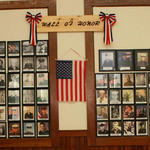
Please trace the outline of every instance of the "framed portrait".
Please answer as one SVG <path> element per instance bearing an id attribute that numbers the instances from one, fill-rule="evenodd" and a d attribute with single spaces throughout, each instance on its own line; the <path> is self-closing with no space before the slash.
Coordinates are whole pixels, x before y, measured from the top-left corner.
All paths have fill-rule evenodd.
<path id="1" fill-rule="evenodd" d="M 134 105 L 123 105 L 123 119 L 126 120 L 130 120 L 134 119 L 135 116 L 134 111 Z"/>
<path id="2" fill-rule="evenodd" d="M 19 88 L 20 86 L 19 82 L 20 78 L 20 75 L 18 74 L 13 74 L 15 73 L 11 74 L 8 74 L 8 87 L 11 88 Z"/>
<path id="3" fill-rule="evenodd" d="M 121 104 L 121 90 L 115 89 L 116 90 L 112 89 L 110 90 L 109 91 L 109 98 L 110 104 Z"/>
<path id="4" fill-rule="evenodd" d="M 38 119 L 39 120 L 48 120 L 49 118 L 49 106 L 45 105 L 40 105 L 38 106 L 37 107 L 37 111 L 38 115 L 37 113 Z"/>
<path id="5" fill-rule="evenodd" d="M 9 58 L 8 61 L 8 68 L 9 72 L 19 72 L 20 68 L 20 63 L 19 58 Z"/>
<path id="6" fill-rule="evenodd" d="M 122 132 L 121 121 L 111 121 L 110 124 L 110 136 L 121 136 Z"/>
<path id="7" fill-rule="evenodd" d="M 30 87 L 28 88 L 34 87 L 34 73 L 23 73 L 23 87 Z"/>
<path id="8" fill-rule="evenodd" d="M 0 138 L 6 137 L 6 123 L 2 122 L 0 122 Z"/>
<path id="9" fill-rule="evenodd" d="M 37 87 L 48 87 L 48 73 L 37 73 Z"/>
<path id="10" fill-rule="evenodd" d="M 102 89 L 100 90 L 96 90 L 96 103 L 99 104 L 108 104 L 108 90 Z"/>
<path id="11" fill-rule="evenodd" d="M 8 90 L 8 104 L 18 104 L 20 103 L 19 99 L 20 101 L 20 91 L 18 90 Z"/>
<path id="12" fill-rule="evenodd" d="M 4 89 L 0 89 L 0 104 L 5 104 L 5 90 Z"/>
<path id="13" fill-rule="evenodd" d="M 22 42 L 23 55 L 31 55 L 29 56 L 34 55 L 34 47 L 28 42 L 30 41 L 22 41 Z"/>
<path id="14" fill-rule="evenodd" d="M 120 88 L 121 86 L 121 75 L 119 74 L 109 74 L 109 87 L 112 88 Z"/>
<path id="15" fill-rule="evenodd" d="M 98 106 L 96 107 L 97 111 L 97 120 L 108 120 L 108 106 Z"/>
<path id="16" fill-rule="evenodd" d="M 147 87 L 147 77 L 146 73 L 136 73 L 135 75 L 136 87 Z"/>
<path id="17" fill-rule="evenodd" d="M 127 51 L 121 50 L 123 51 L 117 51 L 117 61 L 118 59 L 117 68 L 119 70 L 133 70 L 133 63 L 134 65 L 133 60 L 134 60 L 133 57 L 133 52 L 131 51 Z"/>
<path id="18" fill-rule="evenodd" d="M 23 89 L 23 104 L 34 104 L 34 89 Z"/>
<path id="19" fill-rule="evenodd" d="M 147 105 L 137 105 L 136 108 L 136 118 L 139 119 L 147 119 Z"/>
<path id="20" fill-rule="evenodd" d="M 37 89 L 37 103 L 40 104 L 45 104 L 49 103 L 49 94 L 48 89 Z"/>
<path id="21" fill-rule="evenodd" d="M 37 42 L 36 49 L 36 55 L 48 55 L 48 41 L 46 40 L 40 40 Z"/>
<path id="22" fill-rule="evenodd" d="M 0 88 L 5 88 L 5 74 L 0 74 Z"/>
<path id="23" fill-rule="evenodd" d="M 109 131 L 108 122 L 97 122 L 97 136 L 108 136 L 109 135 Z"/>
<path id="24" fill-rule="evenodd" d="M 6 112 L 5 111 L 5 106 L 0 106 L 0 121 L 5 121 Z"/>
<path id="25" fill-rule="evenodd" d="M 122 93 L 123 104 L 133 104 L 134 102 L 134 90 L 132 89 L 124 89 L 123 88 Z"/>
<path id="26" fill-rule="evenodd" d="M 136 91 L 136 95 L 135 99 L 136 103 L 141 103 L 139 104 L 143 103 L 147 103 L 147 90 L 145 89 L 136 89 L 135 93 Z"/>
<path id="27" fill-rule="evenodd" d="M 1 56 L 0 61 L 0 72 L 5 72 L 5 58 L 2 58 Z"/>
<path id="28" fill-rule="evenodd" d="M 114 106 L 110 106 L 110 120 L 121 120 L 121 106 L 119 105 L 112 105 Z"/>
<path id="29" fill-rule="evenodd" d="M 115 67 L 115 51 L 108 50 L 110 51 L 106 50 L 99 50 L 99 54 L 100 66 L 99 70 L 102 71 L 109 71 L 117 69 Z"/>
<path id="30" fill-rule="evenodd" d="M 5 56 L 6 52 L 6 42 L 2 41 L 0 41 L 0 56 Z"/>
<path id="31" fill-rule="evenodd" d="M 24 125 L 23 132 L 23 136 L 26 137 L 35 137 L 35 123 L 33 122 L 24 122 L 23 127 Z"/>
<path id="32" fill-rule="evenodd" d="M 35 109 L 34 106 L 23 106 L 23 120 L 34 120 L 34 115 L 35 117 L 34 113 L 35 115 L 34 110 Z"/>
<path id="33" fill-rule="evenodd" d="M 37 57 L 37 71 L 47 71 L 48 69 L 48 57 Z"/>
<path id="34" fill-rule="evenodd" d="M 131 136 L 135 135 L 135 125 L 134 121 L 124 121 L 123 124 L 124 130 L 123 128 L 124 136 Z"/>
<path id="35" fill-rule="evenodd" d="M 34 57 L 23 57 L 23 71 L 34 71 Z"/>
<path id="36" fill-rule="evenodd" d="M 126 73 L 122 74 L 122 82 L 123 88 L 133 88 L 134 86 L 134 74 L 130 73 Z"/>
<path id="37" fill-rule="evenodd" d="M 48 137 L 50 135 L 49 124 L 48 122 L 42 121 L 43 122 L 38 122 L 38 137 Z"/>
<path id="38" fill-rule="evenodd" d="M 18 41 L 9 41 L 7 42 L 8 52 L 8 56 L 19 56 L 20 54 L 20 42 Z"/>
<path id="39" fill-rule="evenodd" d="M 108 83 L 108 79 L 107 74 L 96 74 L 96 88 L 107 88 Z"/>
<path id="40" fill-rule="evenodd" d="M 136 124 L 136 128 L 137 126 L 136 130 L 136 134 L 139 135 L 148 135 L 147 130 L 147 121 L 137 121 Z"/>
<path id="41" fill-rule="evenodd" d="M 16 121 L 20 120 L 20 111 L 19 106 L 9 106 L 8 109 L 8 120 L 11 121 Z"/>
<path id="42" fill-rule="evenodd" d="M 21 132 L 20 123 L 18 122 L 10 122 L 8 125 L 9 130 L 8 133 L 9 137 L 20 137 Z"/>

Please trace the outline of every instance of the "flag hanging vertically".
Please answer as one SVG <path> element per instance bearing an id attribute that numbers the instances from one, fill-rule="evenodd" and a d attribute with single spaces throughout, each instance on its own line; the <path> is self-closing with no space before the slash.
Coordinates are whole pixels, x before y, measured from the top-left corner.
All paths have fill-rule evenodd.
<path id="1" fill-rule="evenodd" d="M 68 101 L 73 102 L 77 101 L 84 102 L 86 101 L 86 85 L 85 87 L 86 79 L 86 61 L 78 60 L 70 61 L 62 60 L 58 60 L 56 65 L 57 83 L 57 101 L 70 102 Z"/>

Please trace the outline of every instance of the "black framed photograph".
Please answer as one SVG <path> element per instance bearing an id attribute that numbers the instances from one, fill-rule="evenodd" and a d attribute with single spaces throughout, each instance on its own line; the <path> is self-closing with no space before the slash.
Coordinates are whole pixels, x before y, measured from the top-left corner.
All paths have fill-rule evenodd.
<path id="1" fill-rule="evenodd" d="M 108 120 L 108 106 L 98 106 L 96 107 L 97 111 L 97 120 Z"/>
<path id="2" fill-rule="evenodd" d="M 22 41 L 22 45 L 23 53 L 24 57 L 26 55 L 34 55 L 34 47 L 28 42 L 30 41 Z"/>
<path id="3" fill-rule="evenodd" d="M 5 137 L 6 137 L 6 123 L 2 122 L 0 122 L 0 138 Z"/>
<path id="4" fill-rule="evenodd" d="M 96 88 L 107 88 L 108 83 L 108 79 L 107 74 L 96 74 Z"/>
<path id="5" fill-rule="evenodd" d="M 18 41 L 9 41 L 7 42 L 8 52 L 8 56 L 19 56 L 20 54 L 20 42 Z"/>
<path id="6" fill-rule="evenodd" d="M 121 120 L 121 105 L 112 105 L 114 106 L 110 106 L 110 120 Z"/>
<path id="7" fill-rule="evenodd" d="M 37 87 L 48 87 L 48 73 L 37 73 Z"/>
<path id="8" fill-rule="evenodd" d="M 8 117 L 9 121 L 15 121 L 18 120 L 16 121 L 20 120 L 20 110 L 19 106 L 9 106 L 8 109 Z"/>
<path id="9" fill-rule="evenodd" d="M 109 135 L 109 131 L 108 122 L 97 122 L 97 136 L 108 136 Z"/>
<path id="10" fill-rule="evenodd" d="M 47 104 L 49 102 L 49 98 L 48 93 L 49 95 L 48 89 L 37 89 L 37 103 L 40 104 Z"/>
<path id="11" fill-rule="evenodd" d="M 37 57 L 37 71 L 47 71 L 48 69 L 48 57 Z"/>
<path id="12" fill-rule="evenodd" d="M 9 72 L 19 72 L 20 68 L 20 62 L 19 58 L 9 58 L 8 61 L 8 68 Z"/>
<path id="13" fill-rule="evenodd" d="M 99 104 L 108 104 L 108 90 L 102 89 L 100 90 L 96 90 L 96 103 Z"/>
<path id="14" fill-rule="evenodd" d="M 0 74 L 0 88 L 4 88 L 5 86 L 5 74 Z"/>
<path id="15" fill-rule="evenodd" d="M 136 103 L 141 103 L 139 104 L 143 103 L 147 103 L 147 90 L 145 89 L 136 89 L 135 93 L 136 91 L 136 95 L 135 99 Z"/>
<path id="16" fill-rule="evenodd" d="M 110 124 L 110 136 L 121 136 L 122 132 L 121 121 L 111 121 Z"/>
<path id="17" fill-rule="evenodd" d="M 122 82 L 123 88 L 133 88 L 134 86 L 134 74 L 130 73 L 126 73 L 122 74 Z"/>
<path id="18" fill-rule="evenodd" d="M 23 89 L 23 104 L 34 104 L 34 89 Z"/>
<path id="19" fill-rule="evenodd" d="M 133 104 L 134 102 L 134 90 L 132 89 L 124 89 L 123 88 L 122 93 L 123 104 Z"/>
<path id="20" fill-rule="evenodd" d="M 0 41 L 0 56 L 5 56 L 6 52 L 6 42 L 2 41 Z"/>
<path id="21" fill-rule="evenodd" d="M 0 72 L 5 72 L 5 58 L 0 58 Z"/>
<path id="22" fill-rule="evenodd" d="M 106 50 L 99 50 L 99 56 L 100 66 L 99 70 L 102 71 L 111 71 L 116 69 L 115 66 L 115 51 L 108 50 L 110 51 Z"/>
<path id="23" fill-rule="evenodd" d="M 11 88 L 19 88 L 20 86 L 19 82 L 20 78 L 20 75 L 18 74 L 13 74 L 15 73 L 11 74 L 8 74 L 8 87 Z"/>
<path id="24" fill-rule="evenodd" d="M 127 51 L 121 50 L 123 51 L 117 51 L 117 59 L 118 61 L 117 66 L 118 70 L 133 70 L 133 63 L 134 65 L 133 60 L 134 60 L 133 57 L 133 52 L 131 51 Z"/>
<path id="25" fill-rule="evenodd" d="M 147 119 L 147 105 L 137 105 L 136 108 L 136 118 L 139 119 Z"/>
<path id="26" fill-rule="evenodd" d="M 5 90 L 4 89 L 0 89 L 0 104 L 5 104 Z"/>
<path id="27" fill-rule="evenodd" d="M 130 120 L 134 119 L 135 115 L 134 110 L 134 105 L 123 105 L 123 119 L 126 120 Z"/>
<path id="28" fill-rule="evenodd" d="M 124 130 L 123 128 L 124 136 L 131 136 L 135 135 L 135 125 L 134 121 L 124 121 L 123 124 Z"/>
<path id="29" fill-rule="evenodd" d="M 25 137 L 35 137 L 35 123 L 33 122 L 24 122 L 23 135 Z"/>
<path id="30" fill-rule="evenodd" d="M 34 115 L 35 117 L 34 112 L 35 107 L 33 106 L 23 106 L 23 120 L 34 120 Z"/>
<path id="31" fill-rule="evenodd" d="M 6 112 L 5 111 L 5 106 L 0 106 L 0 121 L 5 121 Z"/>
<path id="32" fill-rule="evenodd" d="M 136 124 L 136 134 L 139 135 L 148 135 L 147 130 L 147 121 L 137 121 Z"/>
<path id="33" fill-rule="evenodd" d="M 38 115 L 37 113 L 38 119 L 39 120 L 48 120 L 49 118 L 49 106 L 45 105 L 38 105 L 37 107 L 37 111 Z"/>
<path id="34" fill-rule="evenodd" d="M 49 124 L 48 122 L 42 121 L 43 122 L 38 122 L 38 137 L 46 137 L 50 135 Z"/>
<path id="35" fill-rule="evenodd" d="M 21 132 L 20 123 L 18 122 L 11 122 L 8 124 L 9 132 L 8 133 L 9 137 L 20 137 Z"/>
<path id="36" fill-rule="evenodd" d="M 147 77 L 146 73 L 136 73 L 135 75 L 136 87 L 147 87 Z"/>
<path id="37" fill-rule="evenodd" d="M 109 87 L 112 88 L 120 88 L 121 86 L 121 75 L 119 74 L 109 74 Z"/>
<path id="38" fill-rule="evenodd" d="M 48 55 L 48 40 L 40 40 L 37 42 L 36 49 L 36 55 Z"/>
<path id="39" fill-rule="evenodd" d="M 34 71 L 34 57 L 23 57 L 23 71 Z"/>
<path id="40" fill-rule="evenodd" d="M 19 102 L 20 98 L 20 91 L 18 90 L 8 90 L 8 104 L 17 104 L 21 103 Z"/>
<path id="41" fill-rule="evenodd" d="M 110 90 L 109 91 L 109 98 L 110 104 L 121 104 L 121 90 L 117 89 L 112 89 Z"/>
<path id="42" fill-rule="evenodd" d="M 30 87 L 28 88 L 34 87 L 34 73 L 23 73 L 23 87 Z"/>

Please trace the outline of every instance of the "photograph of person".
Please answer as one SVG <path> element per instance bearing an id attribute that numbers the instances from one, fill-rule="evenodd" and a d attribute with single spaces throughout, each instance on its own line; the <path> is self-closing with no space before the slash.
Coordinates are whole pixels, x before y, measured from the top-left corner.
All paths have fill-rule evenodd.
<path id="1" fill-rule="evenodd" d="M 4 88 L 5 86 L 5 74 L 0 74 L 0 88 Z"/>
<path id="2" fill-rule="evenodd" d="M 97 104 L 108 104 L 108 90 L 96 90 L 96 100 Z"/>
<path id="3" fill-rule="evenodd" d="M 8 117 L 9 121 L 16 120 L 20 120 L 20 112 L 19 114 L 20 110 L 19 112 L 19 106 L 9 106 L 8 109 Z"/>
<path id="4" fill-rule="evenodd" d="M 6 137 L 6 124 L 4 123 L 0 123 L 0 137 Z"/>
<path id="5" fill-rule="evenodd" d="M 23 87 L 34 87 L 34 73 L 23 73 Z"/>
<path id="6" fill-rule="evenodd" d="M 19 74 L 8 74 L 8 87 L 11 88 L 19 88 L 20 84 L 19 86 Z"/>
<path id="7" fill-rule="evenodd" d="M 36 48 L 36 54 L 39 55 L 47 55 L 48 53 L 47 54 L 48 50 L 48 41 L 44 40 L 40 41 L 38 41 Z"/>
<path id="8" fill-rule="evenodd" d="M 37 103 L 40 104 L 44 103 L 48 103 L 48 89 L 38 89 L 37 92 Z"/>
<path id="9" fill-rule="evenodd" d="M 39 105 L 41 106 L 37 106 L 38 118 L 38 120 L 48 120 L 49 118 L 49 107 L 44 105 Z"/>
<path id="10" fill-rule="evenodd" d="M 97 120 L 108 120 L 108 107 L 106 106 L 97 106 Z"/>
<path id="11" fill-rule="evenodd" d="M 6 50 L 6 43 L 4 42 L 0 42 L 0 56 L 5 56 Z"/>
<path id="12" fill-rule="evenodd" d="M 34 106 L 23 106 L 23 119 L 26 120 L 34 120 Z"/>
<path id="13" fill-rule="evenodd" d="M 107 83 L 108 79 L 107 78 L 107 74 L 96 74 L 96 88 L 107 88 Z"/>
<path id="14" fill-rule="evenodd" d="M 147 117 L 147 105 L 137 105 L 136 108 L 136 117 L 142 119 L 146 119 Z"/>
<path id="15" fill-rule="evenodd" d="M 121 74 L 109 74 L 109 87 L 112 88 L 120 88 L 121 86 L 121 79 L 119 78 L 121 78 L 120 75 Z"/>
<path id="16" fill-rule="evenodd" d="M 147 131 L 147 121 L 137 121 L 136 123 L 137 127 L 137 131 L 136 129 L 137 135 L 147 135 L 148 134 Z"/>
<path id="17" fill-rule="evenodd" d="M 123 108 L 123 119 L 134 119 L 134 115 L 135 117 L 134 112 L 134 105 L 124 105 Z"/>
<path id="18" fill-rule="evenodd" d="M 10 58 L 8 59 L 9 65 L 8 67 L 9 71 L 14 72 L 18 71 L 16 72 L 18 72 L 20 68 L 19 65 L 20 65 L 19 62 L 19 58 Z"/>
<path id="19" fill-rule="evenodd" d="M 18 41 L 13 41 L 15 42 L 10 41 L 7 43 L 8 47 L 8 56 L 19 56 L 20 50 L 20 42 Z"/>
<path id="20" fill-rule="evenodd" d="M 129 88 L 134 86 L 134 74 L 122 74 L 123 86 L 124 87 Z"/>
<path id="21" fill-rule="evenodd" d="M 12 122 L 14 123 L 9 123 L 9 134 L 8 132 L 9 136 L 10 137 L 20 137 L 20 123 L 16 122 Z"/>
<path id="22" fill-rule="evenodd" d="M 120 136 L 122 131 L 121 128 L 121 121 L 112 121 L 114 122 L 110 122 L 110 135 L 113 136 Z"/>
<path id="23" fill-rule="evenodd" d="M 109 132 L 108 129 L 108 122 L 97 122 L 97 136 L 108 136 Z"/>
<path id="24" fill-rule="evenodd" d="M 32 122 L 24 122 L 24 129 L 23 134 L 24 132 L 24 137 L 34 137 L 35 135 L 35 124 Z"/>
<path id="25" fill-rule="evenodd" d="M 8 90 L 8 103 L 11 104 L 19 104 L 19 100 L 20 98 L 19 94 L 19 90 Z"/>
<path id="26" fill-rule="evenodd" d="M 0 58 L 0 71 L 3 72 L 5 71 L 5 59 L 4 58 Z"/>
<path id="27" fill-rule="evenodd" d="M 48 70 L 48 62 L 47 57 L 37 57 L 37 70 L 40 71 L 44 71 Z"/>
<path id="28" fill-rule="evenodd" d="M 138 73 L 140 74 L 135 74 L 136 83 L 136 87 L 146 87 L 147 83 L 147 77 L 145 73 Z"/>
<path id="29" fill-rule="evenodd" d="M 23 103 L 26 104 L 34 104 L 34 90 L 32 89 L 24 89 L 23 92 Z"/>
<path id="30" fill-rule="evenodd" d="M 130 136 L 135 135 L 135 130 L 134 132 L 135 128 L 134 124 L 135 126 L 134 121 L 124 121 L 123 125 L 124 127 L 124 135 L 126 136 Z"/>
<path id="31" fill-rule="evenodd" d="M 121 102 L 121 91 L 119 90 L 110 90 L 109 93 L 109 98 L 110 104 L 120 104 Z"/>
<path id="32" fill-rule="evenodd" d="M 138 103 L 146 103 L 147 101 L 147 97 L 146 99 L 147 95 L 147 90 L 145 89 L 136 89 L 136 100 L 135 98 L 137 104 Z"/>
<path id="33" fill-rule="evenodd" d="M 0 104 L 5 104 L 5 90 L 0 90 Z"/>
<path id="34" fill-rule="evenodd" d="M 23 57 L 23 70 L 26 71 L 33 71 L 34 69 L 34 58 L 32 57 Z"/>
<path id="35" fill-rule="evenodd" d="M 37 73 L 37 87 L 48 87 L 48 73 Z"/>
<path id="36" fill-rule="evenodd" d="M 6 116 L 5 111 L 5 106 L 0 106 L 0 121 L 5 121 L 5 114 Z"/>
<path id="37" fill-rule="evenodd" d="M 48 122 L 38 122 L 38 137 L 46 136 L 50 136 L 49 135 L 50 130 L 49 132 L 49 126 Z"/>
<path id="38" fill-rule="evenodd" d="M 134 90 L 130 89 L 124 89 L 122 90 L 123 104 L 133 104 L 134 102 Z"/>
<path id="39" fill-rule="evenodd" d="M 99 53 L 100 51 L 100 70 L 115 70 L 115 64 L 114 51 L 101 51 L 100 49 Z"/>
<path id="40" fill-rule="evenodd" d="M 118 70 L 132 70 L 133 68 L 133 60 L 132 62 L 133 58 L 132 52 L 126 51 L 119 51 L 117 52 L 118 62 Z"/>
<path id="41" fill-rule="evenodd" d="M 23 43 L 23 55 L 33 55 L 35 53 L 33 51 L 34 47 L 28 42 L 30 41 L 23 41 L 22 45 Z"/>
<path id="42" fill-rule="evenodd" d="M 120 120 L 121 118 L 121 106 L 119 105 L 112 105 L 114 106 L 110 106 L 110 119 L 113 120 Z"/>

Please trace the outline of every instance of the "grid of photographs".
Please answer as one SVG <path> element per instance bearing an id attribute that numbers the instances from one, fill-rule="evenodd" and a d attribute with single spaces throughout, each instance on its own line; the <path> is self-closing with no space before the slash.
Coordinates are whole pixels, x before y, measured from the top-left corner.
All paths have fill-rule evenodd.
<path id="1" fill-rule="evenodd" d="M 148 136 L 150 127 L 149 126 L 149 116 L 150 88 L 150 73 L 148 72 L 141 72 L 135 73 L 127 72 L 124 72 L 120 73 L 99 73 L 95 74 L 96 88 L 96 116 L 97 128 L 96 126 L 97 132 L 97 137 L 106 136 Z"/>

